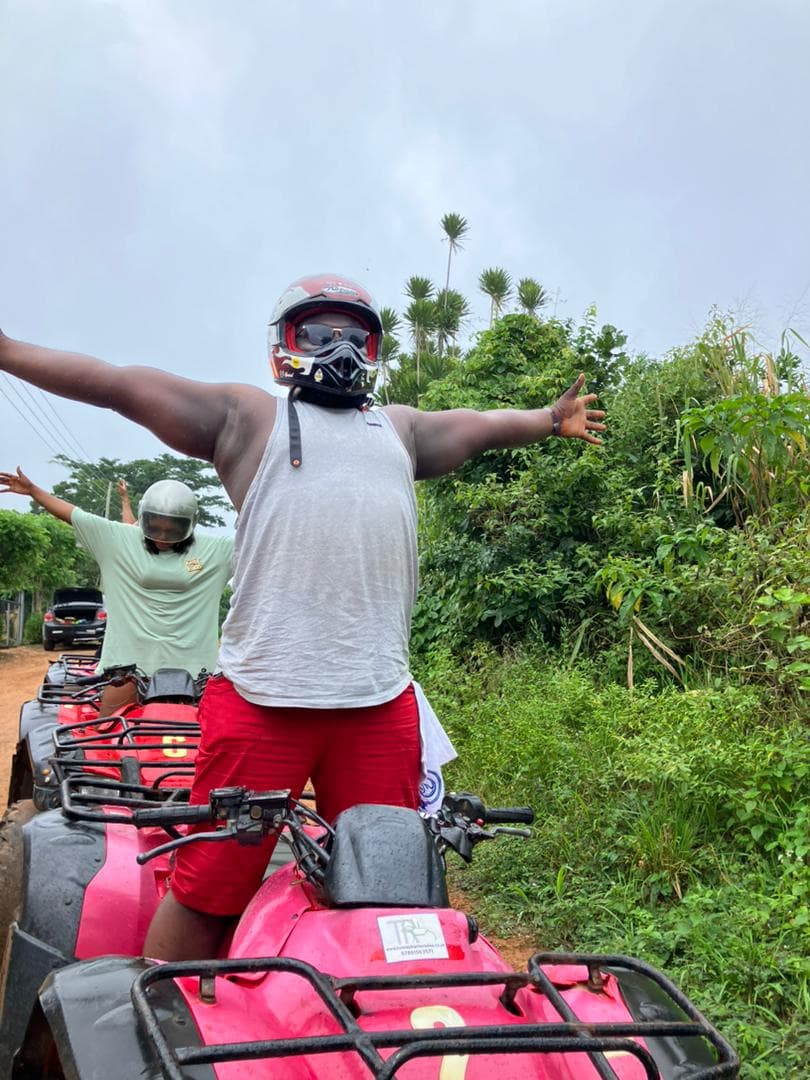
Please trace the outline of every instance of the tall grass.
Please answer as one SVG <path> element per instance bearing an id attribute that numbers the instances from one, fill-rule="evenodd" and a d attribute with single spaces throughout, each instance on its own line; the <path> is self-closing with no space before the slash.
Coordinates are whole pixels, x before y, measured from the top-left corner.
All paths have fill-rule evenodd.
<path id="1" fill-rule="evenodd" d="M 452 788 L 479 791 L 490 804 L 530 803 L 538 815 L 533 837 L 479 847 L 474 865 L 459 882 L 474 896 L 481 915 L 493 931 L 531 930 L 540 946 L 637 954 L 665 969 L 739 1048 L 748 1080 L 772 1080 L 809 1075 L 810 1048 L 810 741 L 798 723 L 774 727 L 763 699 L 750 689 L 680 691 L 643 684 L 632 694 L 619 686 L 599 687 L 585 668 L 569 669 L 538 654 L 520 653 L 508 658 L 481 648 L 461 664 L 440 651 L 422 660 L 418 675 L 461 754 L 446 776 Z"/>

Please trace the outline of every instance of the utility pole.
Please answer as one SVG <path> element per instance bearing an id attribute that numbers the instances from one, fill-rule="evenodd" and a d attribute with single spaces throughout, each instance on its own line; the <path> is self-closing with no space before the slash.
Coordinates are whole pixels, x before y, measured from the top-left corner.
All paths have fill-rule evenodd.
<path id="1" fill-rule="evenodd" d="M 112 486 L 112 482 L 108 481 L 106 498 L 105 511 L 105 518 L 109 519 L 111 496 Z"/>

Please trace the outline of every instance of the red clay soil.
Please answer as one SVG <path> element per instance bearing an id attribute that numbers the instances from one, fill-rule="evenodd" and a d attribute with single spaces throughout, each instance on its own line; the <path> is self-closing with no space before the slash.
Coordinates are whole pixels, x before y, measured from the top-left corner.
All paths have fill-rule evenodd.
<path id="1" fill-rule="evenodd" d="M 55 658 L 55 653 L 46 653 L 40 644 L 0 650 L 0 810 L 5 810 L 11 762 L 17 740 L 20 706 L 26 701 L 34 697 L 42 681 L 49 662 Z"/>
<path id="2" fill-rule="evenodd" d="M 45 652 L 41 646 L 35 645 L 0 650 L 0 812 L 5 809 L 12 755 L 16 746 L 20 705 L 35 696 L 50 662 L 57 654 Z M 529 937 L 500 938 L 488 932 L 486 926 L 481 929 L 516 970 L 523 970 L 529 956 L 542 945 Z M 471 902 L 460 890 L 455 889 L 452 896 L 453 905 L 471 911 Z"/>

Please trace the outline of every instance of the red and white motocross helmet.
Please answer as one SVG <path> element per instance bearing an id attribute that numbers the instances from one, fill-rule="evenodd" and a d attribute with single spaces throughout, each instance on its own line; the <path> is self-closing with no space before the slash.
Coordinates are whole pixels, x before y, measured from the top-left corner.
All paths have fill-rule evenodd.
<path id="1" fill-rule="evenodd" d="M 268 354 L 275 381 L 284 387 L 306 386 L 341 397 L 355 397 L 368 394 L 373 390 L 378 368 L 378 359 L 383 330 L 380 314 L 370 293 L 358 283 L 334 274 L 318 274 L 304 277 L 290 284 L 278 300 L 271 316 L 268 333 Z M 365 333 L 353 334 L 348 327 L 339 338 L 326 333 L 323 322 L 319 323 L 318 316 L 338 311 L 350 314 L 360 322 Z M 302 351 L 296 341 L 296 330 L 305 323 L 312 350 Z"/>

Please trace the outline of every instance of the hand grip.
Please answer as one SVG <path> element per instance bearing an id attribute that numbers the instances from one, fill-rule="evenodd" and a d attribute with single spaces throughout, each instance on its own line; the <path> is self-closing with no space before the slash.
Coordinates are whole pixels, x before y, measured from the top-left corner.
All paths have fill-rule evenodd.
<path id="1" fill-rule="evenodd" d="M 485 812 L 484 821 L 488 824 L 506 824 L 510 823 L 523 824 L 531 824 L 534 820 L 534 811 L 529 807 L 502 807 L 498 808 L 488 808 Z"/>
<path id="2" fill-rule="evenodd" d="M 206 823 L 211 821 L 211 807 L 208 803 L 201 805 L 181 805 L 172 807 L 166 806 L 137 810 L 133 812 L 133 820 L 136 825 L 144 825 L 153 824 L 162 826 L 171 825 Z"/>

